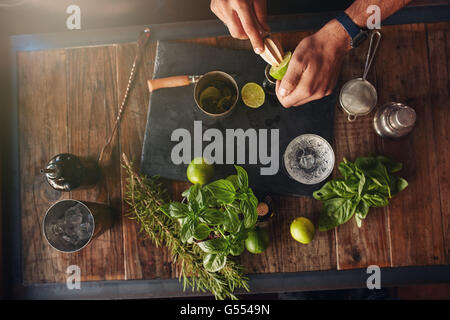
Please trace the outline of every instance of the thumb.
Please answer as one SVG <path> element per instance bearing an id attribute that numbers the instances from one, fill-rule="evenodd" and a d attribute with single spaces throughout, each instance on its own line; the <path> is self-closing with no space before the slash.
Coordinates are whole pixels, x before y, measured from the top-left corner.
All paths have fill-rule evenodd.
<path id="1" fill-rule="evenodd" d="M 294 61 L 292 61 L 289 65 L 286 73 L 282 79 L 279 86 L 278 93 L 281 97 L 285 97 L 289 95 L 296 87 L 301 77 L 303 71 L 303 67 L 302 64 L 298 63 L 294 63 Z"/>

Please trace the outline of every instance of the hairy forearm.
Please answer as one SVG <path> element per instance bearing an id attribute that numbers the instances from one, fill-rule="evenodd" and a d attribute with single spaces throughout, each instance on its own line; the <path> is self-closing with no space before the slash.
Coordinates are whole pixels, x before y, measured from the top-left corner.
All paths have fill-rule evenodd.
<path id="1" fill-rule="evenodd" d="M 385 19 L 412 1 L 413 0 L 357 0 L 345 11 L 350 18 L 360 27 L 365 27 L 368 19 L 373 12 L 367 13 L 367 8 L 372 5 L 376 5 L 380 8 L 380 12 L 381 20 Z"/>

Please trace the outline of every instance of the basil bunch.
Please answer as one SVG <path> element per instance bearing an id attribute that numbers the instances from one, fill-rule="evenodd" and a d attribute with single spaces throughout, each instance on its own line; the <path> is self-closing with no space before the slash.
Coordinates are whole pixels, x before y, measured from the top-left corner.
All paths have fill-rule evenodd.
<path id="1" fill-rule="evenodd" d="M 218 271 L 224 267 L 229 254 L 237 256 L 243 252 L 245 247 L 244 242 L 247 237 L 247 231 L 255 226 L 257 219 L 257 209 L 258 200 L 249 187 L 247 171 L 239 166 L 235 166 L 238 174 L 230 176 L 226 179 L 221 179 L 204 186 L 197 184 L 193 185 L 181 194 L 187 201 L 186 203 L 172 202 L 161 209 L 169 216 L 180 221 L 182 242 L 195 242 L 204 253 L 203 264 L 206 270 L 213 272 Z"/>
<path id="2" fill-rule="evenodd" d="M 319 220 L 319 230 L 324 231 L 329 230 L 347 222 L 354 216 L 356 220 L 358 227 L 361 227 L 362 222 L 367 216 L 370 207 L 382 207 L 389 204 L 389 199 L 407 187 L 408 183 L 405 179 L 391 175 L 402 168 L 402 163 L 395 163 L 390 159 L 384 156 L 369 156 L 357 158 L 354 163 L 348 161 L 344 158 L 338 168 L 344 179 L 335 179 L 328 182 L 319 190 L 316 191 L 312 194 L 315 199 L 323 201 L 323 204 Z"/>

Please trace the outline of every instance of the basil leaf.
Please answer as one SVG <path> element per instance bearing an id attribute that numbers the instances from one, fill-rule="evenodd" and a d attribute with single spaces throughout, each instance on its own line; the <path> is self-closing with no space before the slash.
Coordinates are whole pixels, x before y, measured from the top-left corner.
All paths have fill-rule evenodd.
<path id="1" fill-rule="evenodd" d="M 183 218 L 187 216 L 189 209 L 187 205 L 182 203 L 176 202 L 172 202 L 169 204 L 168 211 L 169 215 L 173 218 Z"/>
<path id="2" fill-rule="evenodd" d="M 331 180 L 326 183 L 322 188 L 318 190 L 313 193 L 313 197 L 318 200 L 322 200 L 322 201 L 337 197 L 342 197 L 349 198 L 354 197 L 357 191 L 356 187 L 354 188 L 350 187 L 345 181 L 341 180 Z"/>
<path id="3" fill-rule="evenodd" d="M 396 163 L 394 162 L 389 158 L 385 156 L 376 156 L 377 160 L 381 162 L 387 169 L 389 172 L 390 173 L 394 173 L 400 171 L 402 168 L 402 163 Z"/>
<path id="4" fill-rule="evenodd" d="M 359 218 L 360 219 L 364 219 L 366 218 L 370 208 L 369 209 L 369 205 L 364 201 L 360 201 L 356 209 L 355 216 Z"/>
<path id="5" fill-rule="evenodd" d="M 164 213 L 166 216 L 171 217 L 170 214 L 170 204 L 166 204 L 160 207 L 160 211 Z"/>
<path id="6" fill-rule="evenodd" d="M 319 221 L 319 230 L 324 231 L 332 229 L 348 221 L 354 214 L 356 210 L 357 203 L 352 199 L 338 198 L 332 198 L 324 201 L 322 209 L 320 214 Z"/>
<path id="7" fill-rule="evenodd" d="M 201 220 L 210 225 L 219 225 L 224 223 L 227 219 L 226 215 L 222 212 L 216 209 L 210 208 L 205 210 L 204 210 L 200 217 Z"/>
<path id="8" fill-rule="evenodd" d="M 396 193 L 400 192 L 405 189 L 408 185 L 408 182 L 404 179 L 399 177 L 397 181 L 396 187 L 397 185 Z"/>
<path id="9" fill-rule="evenodd" d="M 227 241 L 225 239 L 221 238 L 216 238 L 218 239 L 214 239 L 201 242 L 197 243 L 198 245 L 204 252 L 209 253 L 221 253 L 225 250 L 227 245 Z"/>
<path id="10" fill-rule="evenodd" d="M 375 193 L 369 192 L 371 193 L 366 193 L 362 198 L 362 199 L 368 206 L 373 207 L 381 207 L 385 206 L 389 204 L 389 200 L 388 199 L 385 195 L 379 193 Z"/>
<path id="11" fill-rule="evenodd" d="M 234 200 L 236 191 L 233 185 L 230 181 L 224 179 L 220 179 L 211 183 L 206 187 L 212 194 L 216 199 L 219 202 L 225 204 L 232 203 Z"/>
<path id="12" fill-rule="evenodd" d="M 193 235 L 196 240 L 202 240 L 208 237 L 211 231 L 211 230 L 207 225 L 203 223 L 199 223 L 195 228 L 194 235 Z"/>
<path id="13" fill-rule="evenodd" d="M 339 164 L 338 169 L 341 174 L 344 178 L 346 180 L 355 174 L 355 168 L 354 164 L 349 162 L 344 158 L 343 160 L 344 161 Z"/>
<path id="14" fill-rule="evenodd" d="M 239 200 L 246 200 L 248 197 L 246 193 L 240 192 L 238 193 L 237 193 L 235 198 Z"/>
<path id="15" fill-rule="evenodd" d="M 336 197 L 337 195 L 334 188 L 333 187 L 332 181 L 329 181 L 322 186 L 321 189 L 317 190 L 313 192 L 313 196 L 316 200 L 320 200 L 323 201 L 332 198 Z"/>
<path id="16" fill-rule="evenodd" d="M 364 173 L 360 172 L 358 172 L 355 174 L 359 177 L 358 192 L 358 196 L 360 197 L 365 193 L 367 188 L 366 185 L 366 179 Z"/>
<path id="17" fill-rule="evenodd" d="M 233 243 L 230 248 L 230 252 L 233 256 L 237 256 L 241 255 L 245 248 L 244 240 L 240 240 Z"/>
<path id="18" fill-rule="evenodd" d="M 203 260 L 203 265 L 206 270 L 210 272 L 216 272 L 220 270 L 225 266 L 227 258 L 226 255 L 220 254 L 206 254 Z"/>
<path id="19" fill-rule="evenodd" d="M 248 188 L 248 175 L 245 169 L 244 170 L 241 166 L 235 165 L 235 167 L 237 171 L 237 175 L 238 179 L 237 180 L 239 188 Z"/>
<path id="20" fill-rule="evenodd" d="M 184 197 L 190 202 L 194 201 L 197 195 L 199 190 L 199 185 L 197 184 L 195 184 L 193 185 L 182 193 L 183 198 Z"/>
<path id="21" fill-rule="evenodd" d="M 230 181 L 232 183 L 236 190 L 239 188 L 238 181 L 238 176 L 236 175 L 231 175 L 227 177 L 226 180 Z"/>
<path id="22" fill-rule="evenodd" d="M 259 202 L 258 201 L 257 197 L 253 194 L 253 192 L 249 189 L 250 190 L 248 195 L 248 199 L 250 203 L 255 209 L 255 211 L 257 207 Z"/>
<path id="23" fill-rule="evenodd" d="M 233 207 L 231 206 L 227 206 L 224 213 L 225 217 L 225 221 L 223 223 L 224 228 L 226 232 L 234 233 L 238 231 L 239 229 L 240 223 L 239 216 L 237 210 Z"/>
<path id="24" fill-rule="evenodd" d="M 190 240 L 194 235 L 195 228 L 195 224 L 193 220 L 189 219 L 185 219 L 185 220 L 182 226 L 180 234 L 181 238 L 181 241 L 184 243 Z"/>
<path id="25" fill-rule="evenodd" d="M 258 215 L 257 214 L 256 207 L 248 200 L 242 200 L 240 203 L 240 209 L 244 216 L 244 223 L 245 227 L 249 229 L 253 227 L 255 224 L 257 220 Z"/>
<path id="26" fill-rule="evenodd" d="M 238 228 L 238 231 L 237 231 L 232 235 L 233 241 L 239 241 L 246 240 L 248 236 L 248 231 L 245 227 L 243 222 L 241 222 Z"/>

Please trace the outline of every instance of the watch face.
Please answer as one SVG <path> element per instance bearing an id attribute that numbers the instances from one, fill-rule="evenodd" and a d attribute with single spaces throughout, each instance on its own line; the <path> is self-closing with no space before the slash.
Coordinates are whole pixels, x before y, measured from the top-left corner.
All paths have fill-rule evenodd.
<path id="1" fill-rule="evenodd" d="M 359 45 L 365 41 L 368 37 L 368 32 L 364 30 L 361 30 L 351 41 L 351 46 L 354 48 L 358 47 Z"/>

